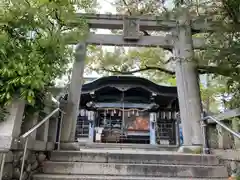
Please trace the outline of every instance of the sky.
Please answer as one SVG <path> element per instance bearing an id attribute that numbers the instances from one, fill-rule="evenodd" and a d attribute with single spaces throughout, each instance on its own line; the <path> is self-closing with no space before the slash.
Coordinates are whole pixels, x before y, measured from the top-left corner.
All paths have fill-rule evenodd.
<path id="1" fill-rule="evenodd" d="M 115 8 L 110 4 L 114 3 L 114 0 L 98 0 L 98 1 L 100 5 L 100 13 L 105 13 L 110 12 L 114 14 L 115 12 L 116 14 Z"/>

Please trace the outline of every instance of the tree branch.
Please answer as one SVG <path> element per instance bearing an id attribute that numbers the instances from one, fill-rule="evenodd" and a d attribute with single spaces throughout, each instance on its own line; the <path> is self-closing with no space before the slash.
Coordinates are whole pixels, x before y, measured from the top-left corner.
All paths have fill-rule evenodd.
<path id="1" fill-rule="evenodd" d="M 231 3 L 231 0 L 221 0 L 222 3 L 227 14 L 232 20 L 235 24 L 239 24 L 238 13 L 237 11 L 236 13 L 236 8 L 237 8 L 239 7 L 234 8 Z"/>
<path id="2" fill-rule="evenodd" d="M 221 75 L 226 77 L 230 77 L 237 76 L 240 72 L 240 68 L 221 67 L 215 66 L 206 66 L 200 65 L 202 66 L 197 66 L 197 70 L 199 74 L 212 74 Z M 173 76 L 175 75 L 175 72 L 167 69 L 156 66 L 145 66 L 145 67 L 134 70 L 128 71 L 120 71 L 116 69 L 108 69 L 103 67 L 101 70 L 113 73 L 117 73 L 126 75 L 129 74 L 151 70 L 157 70 L 159 71 L 167 74 Z M 238 77 L 234 78 L 235 79 Z"/>
<path id="3" fill-rule="evenodd" d="M 151 70 L 157 70 L 161 72 L 163 72 L 170 75 L 175 75 L 175 72 L 170 70 L 165 69 L 160 67 L 154 66 L 145 66 L 144 68 L 140 68 L 135 70 L 129 71 L 123 71 L 108 69 L 103 67 L 102 70 L 114 73 L 125 74 L 125 75 L 130 74 L 131 74 L 144 71 Z"/>
<path id="4" fill-rule="evenodd" d="M 130 10 L 126 1 L 127 0 L 122 0 L 122 1 L 126 7 L 129 15 L 131 16 L 132 14 Z"/>
<path id="5" fill-rule="evenodd" d="M 127 3 L 126 0 L 122 0 L 122 1 L 126 7 L 129 15 L 130 15 L 131 17 L 132 13 L 129 8 Z M 143 30 L 140 30 L 143 32 L 144 36 L 150 36 L 150 35 L 147 31 Z"/>
<path id="6" fill-rule="evenodd" d="M 165 12 L 168 12 L 168 9 L 166 8 L 164 4 L 165 4 L 165 0 L 161 0 L 162 5 Z"/>
<path id="7" fill-rule="evenodd" d="M 227 77 L 235 77 L 239 75 L 240 73 L 240 68 L 236 67 L 235 68 L 231 67 L 219 66 L 208 66 L 202 65 L 200 66 L 199 64 L 198 69 L 198 71 L 202 74 L 207 74 L 205 73 L 220 75 Z"/>
<path id="8" fill-rule="evenodd" d="M 169 63 L 174 60 L 174 57 L 170 57 L 167 61 L 160 61 L 165 65 Z"/>

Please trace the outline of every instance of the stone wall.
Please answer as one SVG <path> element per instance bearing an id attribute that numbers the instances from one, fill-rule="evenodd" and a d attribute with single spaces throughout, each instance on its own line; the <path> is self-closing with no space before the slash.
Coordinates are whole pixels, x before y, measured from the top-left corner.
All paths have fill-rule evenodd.
<path id="1" fill-rule="evenodd" d="M 209 124 L 207 127 L 208 139 L 208 143 L 211 149 L 236 149 L 240 148 L 238 144 L 236 144 L 235 140 L 232 134 L 227 131 L 218 125 L 214 124 Z M 232 129 L 230 121 L 224 121 L 224 124 L 231 128 Z"/>
<path id="2" fill-rule="evenodd" d="M 218 156 L 222 163 L 228 167 L 228 171 L 229 175 L 236 176 L 240 178 L 240 149 L 238 150 L 221 150 L 217 149 L 219 150 L 212 150 L 212 153 Z"/>
<path id="3" fill-rule="evenodd" d="M 9 151 L 6 156 L 5 166 L 4 167 L 3 180 L 19 180 L 21 168 L 21 166 L 23 159 L 23 151 Z M 23 180 L 30 180 L 31 175 L 37 172 L 41 172 L 42 163 L 46 160 L 47 156 L 46 152 L 30 151 L 29 149 L 26 154 L 25 161 L 24 171 L 23 176 Z"/>

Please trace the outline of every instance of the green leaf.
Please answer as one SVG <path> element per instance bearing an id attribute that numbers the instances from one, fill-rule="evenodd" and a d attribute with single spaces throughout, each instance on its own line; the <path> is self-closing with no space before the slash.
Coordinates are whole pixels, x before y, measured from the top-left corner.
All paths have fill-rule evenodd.
<path id="1" fill-rule="evenodd" d="M 1 1 L 0 6 L 0 15 L 1 19 L 0 28 L 0 73 L 1 77 L 0 84 L 0 107 L 11 102 L 12 97 L 20 95 L 20 98 L 26 101 L 37 109 L 42 106 L 44 99 L 44 94 L 49 85 L 57 78 L 61 77 L 67 72 L 69 64 L 73 58 L 73 48 L 66 45 L 63 37 L 64 29 L 68 29 L 68 37 L 73 40 L 83 39 L 87 31 L 86 21 L 81 19 L 76 26 L 75 28 L 66 24 L 76 17 L 76 10 L 82 10 L 92 8 L 94 8 L 95 0 L 84 1 L 74 1 L 64 0 L 60 1 L 38 0 L 30 0 L 26 1 L 20 0 L 10 0 L 8 1 Z"/>
<path id="2" fill-rule="evenodd" d="M 8 92 L 6 95 L 6 99 L 8 99 L 8 101 L 11 97 L 10 93 Z"/>
<path id="3" fill-rule="evenodd" d="M 27 99 L 28 103 L 32 104 L 34 99 L 33 100 L 33 96 L 27 96 Z"/>

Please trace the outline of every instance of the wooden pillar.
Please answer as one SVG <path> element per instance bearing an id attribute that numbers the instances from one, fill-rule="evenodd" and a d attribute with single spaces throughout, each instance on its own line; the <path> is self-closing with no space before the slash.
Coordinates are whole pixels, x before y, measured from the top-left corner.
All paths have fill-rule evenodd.
<path id="1" fill-rule="evenodd" d="M 95 115 L 94 111 L 88 111 L 88 115 L 89 127 L 89 142 L 92 143 L 93 143 L 94 139 L 94 132 L 95 126 L 94 128 L 95 124 L 95 121 L 94 123 L 95 119 Z"/>
<path id="2" fill-rule="evenodd" d="M 174 48 L 174 54 L 176 61 L 176 74 L 178 97 L 180 109 L 180 114 L 182 125 L 184 144 L 186 146 L 198 145 L 202 145 L 202 135 L 200 123 L 201 113 L 201 104 L 199 83 L 197 71 L 195 62 L 193 62 L 193 55 L 194 55 L 192 38 L 191 27 L 191 22 L 190 17 L 186 8 L 183 8 L 181 12 L 182 15 L 179 16 L 178 25 L 176 33 L 176 40 Z"/>
<path id="3" fill-rule="evenodd" d="M 75 54 L 75 60 L 73 65 L 71 81 L 69 89 L 68 96 L 67 104 L 65 109 L 66 113 L 63 118 L 61 134 L 61 141 L 64 142 L 74 141 L 75 139 L 76 124 L 79 110 L 79 106 L 81 93 L 81 90 L 83 82 L 83 77 L 85 61 L 86 51 L 86 43 L 81 43 L 77 45 L 77 46 Z"/>
<path id="4" fill-rule="evenodd" d="M 156 143 L 156 123 L 157 119 L 156 117 L 156 113 L 152 112 L 151 114 L 150 112 L 150 125 L 149 123 L 150 131 L 150 143 L 151 145 L 155 145 Z"/>

